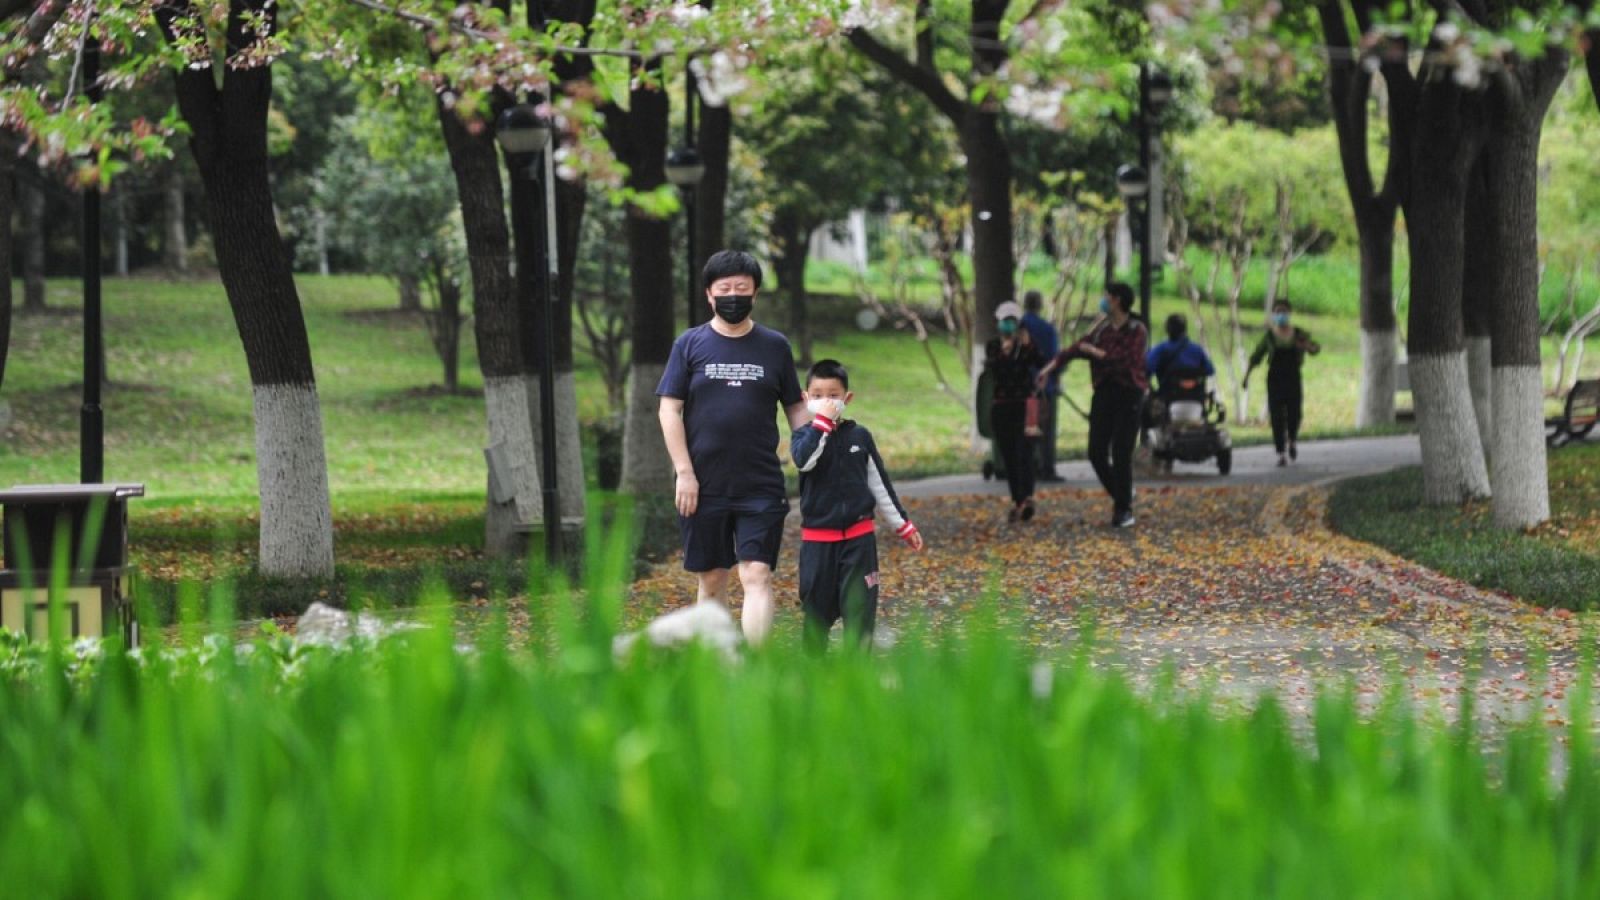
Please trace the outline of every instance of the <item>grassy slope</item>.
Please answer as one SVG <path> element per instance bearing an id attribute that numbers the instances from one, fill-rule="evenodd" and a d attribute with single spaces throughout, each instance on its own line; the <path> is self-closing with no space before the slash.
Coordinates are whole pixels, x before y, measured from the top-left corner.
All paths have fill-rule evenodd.
<path id="1" fill-rule="evenodd" d="M 1552 521 L 1531 533 L 1508 532 L 1491 527 L 1488 503 L 1457 507 L 1424 507 L 1420 470 L 1412 469 L 1346 482 L 1335 491 L 1329 506 L 1331 523 L 1351 536 L 1376 544 L 1442 572 L 1487 588 L 1502 590 L 1539 605 L 1575 609 L 1600 609 L 1600 454 L 1600 444 L 1591 442 L 1565 448 L 1549 455 Z"/>

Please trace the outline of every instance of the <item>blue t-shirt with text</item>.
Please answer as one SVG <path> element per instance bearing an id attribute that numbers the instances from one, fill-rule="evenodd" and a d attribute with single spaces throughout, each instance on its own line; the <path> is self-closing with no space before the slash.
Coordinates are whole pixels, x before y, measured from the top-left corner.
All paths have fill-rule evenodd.
<path id="1" fill-rule="evenodd" d="M 803 399 L 790 344 L 783 334 L 758 324 L 746 335 L 734 338 L 721 335 L 708 323 L 685 331 L 675 342 L 655 394 L 683 400 L 688 447 L 702 495 L 716 497 L 785 497 L 782 468 L 776 453 L 779 441 L 777 413 Z"/>

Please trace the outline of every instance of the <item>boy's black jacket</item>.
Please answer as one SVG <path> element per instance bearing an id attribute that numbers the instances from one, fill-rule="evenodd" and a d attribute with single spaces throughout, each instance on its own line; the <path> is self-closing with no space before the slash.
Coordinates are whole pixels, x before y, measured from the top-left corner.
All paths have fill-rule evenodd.
<path id="1" fill-rule="evenodd" d="M 791 442 L 791 458 L 800 469 L 802 527 L 844 530 L 872 517 L 875 509 L 881 510 L 887 523 L 898 533 L 907 527 L 909 519 L 893 489 L 870 432 L 852 420 L 833 423 L 831 433 L 813 422 L 794 431 Z"/>

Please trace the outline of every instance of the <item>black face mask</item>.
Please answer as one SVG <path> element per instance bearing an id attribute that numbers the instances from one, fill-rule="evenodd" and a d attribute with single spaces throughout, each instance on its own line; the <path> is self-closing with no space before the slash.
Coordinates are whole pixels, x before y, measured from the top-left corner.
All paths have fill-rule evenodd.
<path id="1" fill-rule="evenodd" d="M 718 316 L 730 325 L 735 325 L 741 323 L 751 314 L 753 307 L 753 295 L 722 295 L 714 297 L 715 309 Z"/>

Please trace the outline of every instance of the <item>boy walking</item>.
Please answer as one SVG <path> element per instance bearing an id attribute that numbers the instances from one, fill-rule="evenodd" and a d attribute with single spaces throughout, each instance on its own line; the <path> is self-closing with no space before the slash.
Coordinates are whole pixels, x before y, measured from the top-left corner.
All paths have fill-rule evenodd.
<path id="1" fill-rule="evenodd" d="M 874 510 L 881 512 L 889 525 L 915 552 L 924 548 L 923 540 L 894 493 L 870 432 L 856 422 L 843 419 L 848 403 L 853 400 L 845 367 L 835 359 L 816 362 L 808 374 L 805 396 L 813 420 L 793 432 L 790 455 L 799 469 L 803 540 L 799 562 L 800 589 L 807 647 L 817 650 L 825 649 L 832 624 L 843 617 L 847 633 L 862 646 L 870 642 L 878 604 L 879 582 Z"/>

